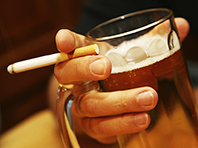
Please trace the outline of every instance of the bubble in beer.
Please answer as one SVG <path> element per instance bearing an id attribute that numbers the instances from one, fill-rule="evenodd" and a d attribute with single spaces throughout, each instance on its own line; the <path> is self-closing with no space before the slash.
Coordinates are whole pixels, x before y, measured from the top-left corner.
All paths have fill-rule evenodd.
<path id="1" fill-rule="evenodd" d="M 169 50 L 166 43 L 165 44 L 165 40 L 164 42 L 163 40 L 159 38 L 156 38 L 152 40 L 149 47 L 148 52 L 149 56 L 154 56 L 162 54 L 168 51 Z"/>
<path id="2" fill-rule="evenodd" d="M 144 60 L 148 57 L 147 56 L 143 49 L 137 46 L 135 47 L 133 47 L 128 50 L 126 54 L 126 61 L 131 64 L 134 64 Z"/>
<path id="3" fill-rule="evenodd" d="M 111 62 L 113 67 L 121 67 L 127 65 L 127 61 L 118 53 L 114 52 L 109 52 L 106 56 L 108 57 Z"/>

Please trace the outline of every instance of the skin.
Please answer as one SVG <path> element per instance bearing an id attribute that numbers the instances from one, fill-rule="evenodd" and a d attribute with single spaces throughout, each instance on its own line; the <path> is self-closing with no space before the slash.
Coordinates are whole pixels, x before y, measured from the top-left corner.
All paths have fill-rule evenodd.
<path id="1" fill-rule="evenodd" d="M 105 92 L 92 91 L 88 93 L 81 98 L 81 101 L 75 100 L 74 101 L 71 108 L 72 114 L 72 118 L 74 123 L 74 127 L 79 138 L 83 137 L 84 135 L 91 139 L 94 139 L 99 142 L 105 144 L 111 144 L 117 142 L 116 135 L 130 133 L 134 133 L 143 130 L 147 128 L 150 122 L 150 118 L 147 111 L 153 109 L 156 105 L 158 101 L 158 95 L 156 91 L 150 87 L 140 87 L 142 88 L 131 89 L 123 91 L 117 91 L 109 93 L 108 92 L 104 93 Z M 49 96 L 53 97 L 57 92 L 55 88 L 59 83 L 64 84 L 73 84 L 78 85 L 79 82 L 86 80 L 99 80 L 107 78 L 110 74 L 111 70 L 111 64 L 108 58 L 101 55 L 95 56 L 87 56 L 70 60 L 56 65 L 54 71 L 56 78 L 52 77 L 49 89 Z M 91 42 L 86 40 L 84 36 L 77 34 L 66 29 L 63 29 L 57 32 L 56 39 L 57 48 L 61 52 L 68 53 L 72 51 L 76 48 L 92 44 Z M 181 41 L 183 41 L 187 35 L 189 30 L 189 24 L 185 19 L 181 18 L 176 18 L 175 20 L 178 30 Z"/>

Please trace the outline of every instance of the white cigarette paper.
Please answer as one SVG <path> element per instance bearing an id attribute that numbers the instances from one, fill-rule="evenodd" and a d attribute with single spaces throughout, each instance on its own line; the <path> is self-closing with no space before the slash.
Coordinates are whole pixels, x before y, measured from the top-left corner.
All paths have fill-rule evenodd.
<path id="1" fill-rule="evenodd" d="M 99 52 L 99 48 L 96 43 L 92 45 L 83 47 L 75 49 L 73 53 L 73 54 L 60 53 L 50 54 L 52 55 L 47 55 L 35 58 L 22 61 L 12 64 L 7 67 L 7 71 L 11 74 L 18 73 L 30 70 L 39 68 L 44 67 L 65 61 L 70 59 L 79 57 L 83 56 L 90 55 L 98 54 Z"/>

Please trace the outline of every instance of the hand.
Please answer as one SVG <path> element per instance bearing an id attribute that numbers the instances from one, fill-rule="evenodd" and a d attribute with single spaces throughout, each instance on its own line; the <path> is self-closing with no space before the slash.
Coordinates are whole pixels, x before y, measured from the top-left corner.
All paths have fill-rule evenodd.
<path id="1" fill-rule="evenodd" d="M 155 90 L 149 87 L 143 87 L 141 88 L 133 89 L 122 91 L 117 91 L 109 93 L 99 92 L 90 92 L 83 96 L 80 101 L 74 100 L 72 107 L 72 118 L 76 121 L 74 126 L 76 126 L 77 132 L 81 134 L 84 133 L 102 143 L 111 143 L 116 142 L 116 135 L 120 134 L 133 133 L 143 130 L 148 127 L 150 121 L 150 117 L 146 111 L 153 109 L 156 105 L 158 100 L 158 96 Z M 54 71 L 57 78 L 60 83 L 64 84 L 68 84 L 72 83 L 76 85 L 80 82 L 86 80 L 99 80 L 107 78 L 110 74 L 111 70 L 111 64 L 108 58 L 99 54 L 98 56 L 89 56 L 73 59 L 60 64 L 56 64 Z M 75 49 L 75 48 L 92 44 L 91 42 L 86 40 L 84 36 L 75 33 L 68 30 L 60 30 L 56 36 L 56 41 L 58 49 L 62 52 L 68 53 Z M 187 21 L 181 18 L 177 18 L 175 19 L 178 30 L 179 35 L 181 40 L 184 40 L 189 30 L 189 25 Z"/>

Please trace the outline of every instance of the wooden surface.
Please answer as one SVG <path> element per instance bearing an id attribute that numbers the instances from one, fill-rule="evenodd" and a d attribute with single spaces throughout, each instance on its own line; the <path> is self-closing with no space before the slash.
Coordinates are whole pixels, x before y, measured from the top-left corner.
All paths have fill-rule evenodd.
<path id="1" fill-rule="evenodd" d="M 76 24 L 80 14 L 81 6 L 83 0 L 77 0 L 73 1 L 69 0 L 44 0 L 40 1 L 34 0 L 16 0 L 12 1 L 2 1 L 0 5 L 0 71 L 1 75 L 0 80 L 0 92 L 1 96 L 0 99 L 2 119 L 1 133 L 5 131 L 30 115 L 42 109 L 47 108 L 48 104 L 47 105 L 46 88 L 48 83 L 48 79 L 53 70 L 53 66 L 13 75 L 10 75 L 6 70 L 8 65 L 18 61 L 57 52 L 55 41 L 55 35 L 60 28 L 65 28 L 72 29 Z"/>

